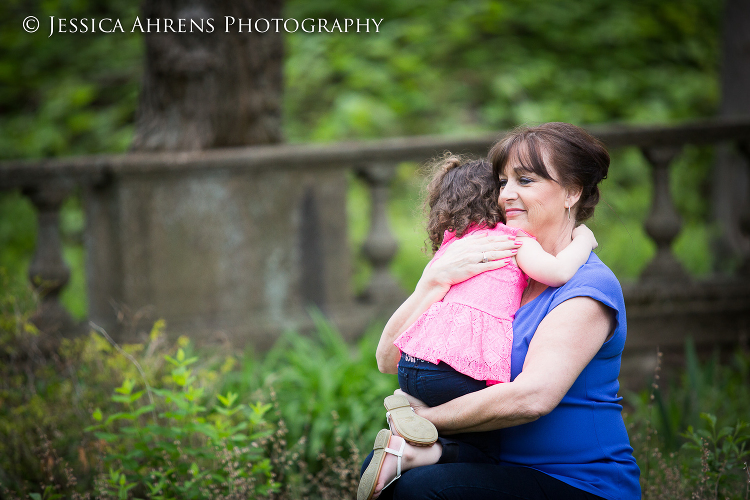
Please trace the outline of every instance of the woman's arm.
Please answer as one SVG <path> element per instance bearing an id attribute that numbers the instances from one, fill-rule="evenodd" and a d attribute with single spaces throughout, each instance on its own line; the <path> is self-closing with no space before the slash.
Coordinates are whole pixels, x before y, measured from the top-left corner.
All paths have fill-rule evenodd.
<path id="1" fill-rule="evenodd" d="M 493 385 L 485 389 L 460 397 L 442 405 L 430 408 L 411 398 L 417 413 L 434 423 L 439 432 L 449 434 L 463 432 L 485 431 L 514 426 L 533 421 L 549 413 L 556 407 L 580 374 L 598 351 L 615 327 L 614 311 L 601 303 L 589 297 L 575 297 L 562 303 L 552 310 L 540 323 L 530 344 L 522 371 L 513 382 Z"/>
<path id="2" fill-rule="evenodd" d="M 561 286 L 567 282 L 587 260 L 592 250 L 597 247 L 597 242 L 592 231 L 584 225 L 580 225 L 573 232 L 573 241 L 555 256 L 546 252 L 536 240 L 529 238 L 523 238 L 524 243 L 516 256 L 517 264 L 528 276 L 537 281 L 553 287 Z"/>
<path id="3" fill-rule="evenodd" d="M 450 245 L 442 256 L 425 269 L 420 280 L 411 296 L 400 306 L 387 323 L 381 336 L 376 353 L 379 370 L 384 373 L 396 373 L 400 352 L 393 342 L 435 302 L 441 300 L 453 284 L 459 283 L 483 272 L 500 268 L 506 265 L 521 243 L 505 235 L 489 235 L 479 232 L 460 239 Z M 482 263 L 483 257 L 489 261 Z"/>

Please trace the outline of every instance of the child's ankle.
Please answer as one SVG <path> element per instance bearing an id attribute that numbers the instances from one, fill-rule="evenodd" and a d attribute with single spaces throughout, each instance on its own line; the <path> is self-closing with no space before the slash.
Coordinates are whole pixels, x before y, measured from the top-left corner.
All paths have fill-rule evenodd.
<path id="1" fill-rule="evenodd" d="M 402 461 L 402 472 L 415 467 L 437 464 L 442 454 L 442 445 L 438 442 L 426 447 L 410 445 L 408 442 L 405 444 Z M 395 450 L 400 449 L 403 438 L 393 435 L 390 439 L 388 447 Z"/>

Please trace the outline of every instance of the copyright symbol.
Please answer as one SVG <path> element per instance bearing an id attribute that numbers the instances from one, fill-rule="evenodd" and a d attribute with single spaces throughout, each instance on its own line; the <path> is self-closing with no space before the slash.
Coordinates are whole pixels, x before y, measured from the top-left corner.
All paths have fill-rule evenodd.
<path id="1" fill-rule="evenodd" d="M 38 30 L 40 25 L 39 20 L 33 16 L 29 16 L 24 19 L 23 23 L 23 27 L 25 31 L 29 33 L 33 33 Z"/>

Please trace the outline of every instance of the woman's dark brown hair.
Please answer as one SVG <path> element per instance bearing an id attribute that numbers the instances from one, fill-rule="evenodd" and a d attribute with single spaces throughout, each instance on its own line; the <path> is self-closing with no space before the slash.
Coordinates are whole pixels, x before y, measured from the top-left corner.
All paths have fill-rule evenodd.
<path id="1" fill-rule="evenodd" d="M 558 183 L 565 188 L 581 188 L 581 197 L 573 208 L 577 224 L 592 217 L 600 196 L 598 183 L 607 176 L 610 160 L 607 150 L 600 141 L 581 128 L 568 123 L 552 122 L 534 127 L 520 127 L 512 131 L 492 147 L 488 157 L 493 166 L 493 171 L 496 178 L 500 176 L 511 159 L 516 160 L 522 169 Z M 545 156 L 557 175 L 557 179 L 553 178 L 544 162 Z"/>
<path id="2" fill-rule="evenodd" d="M 493 228 L 500 222 L 504 222 L 503 215 L 498 205 L 499 187 L 498 177 L 494 175 L 492 166 L 485 160 L 468 160 L 456 155 L 447 155 L 434 163 L 432 167 L 433 176 L 426 189 L 427 193 L 426 202 L 428 213 L 428 236 L 434 253 L 440 247 L 446 230 L 455 232 L 457 237 L 462 237 L 471 223 L 484 224 L 489 228 Z"/>

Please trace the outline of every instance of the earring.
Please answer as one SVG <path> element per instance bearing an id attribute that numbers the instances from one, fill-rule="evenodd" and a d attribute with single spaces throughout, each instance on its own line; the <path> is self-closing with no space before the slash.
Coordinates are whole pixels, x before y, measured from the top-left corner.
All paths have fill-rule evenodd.
<path id="1" fill-rule="evenodd" d="M 568 218 L 569 222 L 571 220 L 570 207 L 569 205 L 568 207 Z"/>

